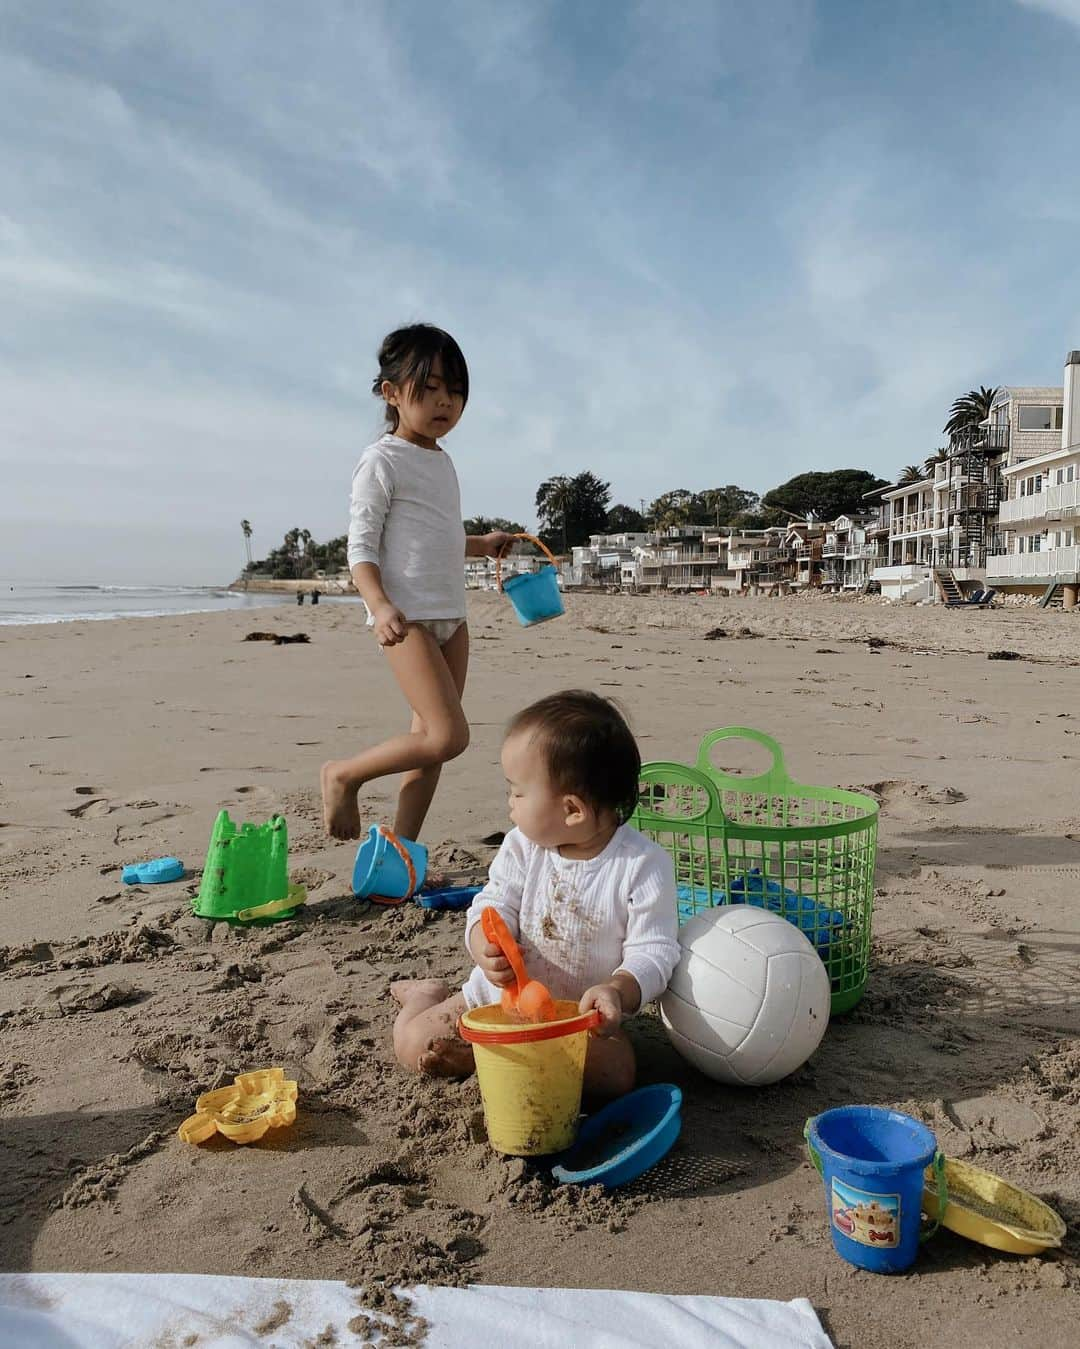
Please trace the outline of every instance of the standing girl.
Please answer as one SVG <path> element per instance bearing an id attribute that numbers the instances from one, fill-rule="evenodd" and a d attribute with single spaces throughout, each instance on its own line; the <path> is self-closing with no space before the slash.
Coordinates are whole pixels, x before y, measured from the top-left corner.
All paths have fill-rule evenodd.
<path id="1" fill-rule="evenodd" d="M 403 773 L 393 832 L 416 840 L 433 797 L 443 764 L 461 754 L 469 743 L 469 730 L 461 704 L 469 657 L 463 561 L 466 556 L 502 556 L 512 544 L 514 536 L 500 532 L 467 537 L 463 528 L 458 482 L 452 462 L 438 441 L 458 423 L 469 395 L 469 373 L 460 347 L 448 333 L 424 323 L 395 330 L 382 341 L 373 392 L 385 401 L 388 432 L 363 452 L 353 476 L 347 555 L 353 581 L 366 606 L 368 621 L 412 710 L 412 728 L 350 758 L 324 763 L 321 774 L 325 827 L 334 838 L 358 838 L 363 831 L 356 794 L 365 783 L 390 773 Z"/>

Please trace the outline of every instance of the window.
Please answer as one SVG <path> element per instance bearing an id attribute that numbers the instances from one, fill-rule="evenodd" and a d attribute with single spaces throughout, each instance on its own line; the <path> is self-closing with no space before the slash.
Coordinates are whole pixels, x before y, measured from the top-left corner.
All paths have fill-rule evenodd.
<path id="1" fill-rule="evenodd" d="M 1074 465 L 1069 465 L 1066 469 L 1066 482 L 1070 483 L 1074 481 Z"/>
<path id="2" fill-rule="evenodd" d="M 1062 485 L 1064 480 L 1064 470 L 1059 468 L 1056 472 L 1055 485 Z"/>
<path id="3" fill-rule="evenodd" d="M 1021 405 L 1018 410 L 1018 426 L 1020 431 L 1048 431 L 1062 428 L 1063 407 L 1044 405 Z"/>

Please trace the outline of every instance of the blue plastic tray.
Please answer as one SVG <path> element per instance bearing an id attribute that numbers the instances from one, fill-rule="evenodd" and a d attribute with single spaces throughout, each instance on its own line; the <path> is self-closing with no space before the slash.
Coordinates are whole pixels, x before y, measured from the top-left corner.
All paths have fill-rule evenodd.
<path id="1" fill-rule="evenodd" d="M 828 907 L 765 878 L 756 869 L 733 880 L 729 899 L 721 889 L 713 892 L 713 904 L 746 904 L 778 913 L 804 933 L 824 960 L 828 959 L 831 943 L 842 933 L 847 921 L 843 912 Z M 680 886 L 678 892 L 680 921 L 685 921 L 709 904 L 708 890 Z"/>
<path id="2" fill-rule="evenodd" d="M 474 898 L 484 888 L 481 886 L 466 886 L 462 887 L 452 887 L 440 890 L 420 892 L 415 898 L 419 906 L 427 909 L 458 910 L 468 908 Z"/>
<path id="3" fill-rule="evenodd" d="M 561 1183 L 600 1184 L 610 1189 L 633 1181 L 661 1160 L 673 1146 L 681 1130 L 682 1090 L 673 1084 L 658 1084 L 636 1090 L 614 1101 L 586 1120 L 582 1125 L 575 1143 L 552 1169 L 552 1176 Z"/>

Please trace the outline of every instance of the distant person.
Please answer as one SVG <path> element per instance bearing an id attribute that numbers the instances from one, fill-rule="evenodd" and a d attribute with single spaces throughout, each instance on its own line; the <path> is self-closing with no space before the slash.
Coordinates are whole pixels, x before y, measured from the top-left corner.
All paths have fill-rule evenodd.
<path id="1" fill-rule="evenodd" d="M 403 774 L 393 828 L 398 835 L 416 840 L 431 805 L 443 764 L 461 754 L 469 743 L 469 729 L 461 704 L 469 656 L 463 559 L 467 556 L 502 556 L 515 542 L 512 535 L 499 531 L 467 538 L 463 527 L 458 482 L 453 464 L 439 442 L 459 421 L 469 394 L 469 371 L 457 342 L 447 333 L 424 323 L 390 332 L 380 347 L 373 393 L 385 402 L 387 433 L 363 452 L 353 476 L 347 557 L 354 585 L 365 603 L 368 622 L 412 711 L 411 729 L 349 758 L 324 763 L 321 774 L 325 826 L 331 837 L 354 839 L 364 832 L 356 794 L 368 781 L 391 774 Z"/>
<path id="2" fill-rule="evenodd" d="M 311 604 L 314 606 L 319 604 L 320 591 L 312 589 L 314 590 L 311 593 Z"/>
<path id="3" fill-rule="evenodd" d="M 296 594 L 296 602 L 298 606 L 302 606 L 304 602 L 304 593 L 302 590 L 298 590 Z"/>

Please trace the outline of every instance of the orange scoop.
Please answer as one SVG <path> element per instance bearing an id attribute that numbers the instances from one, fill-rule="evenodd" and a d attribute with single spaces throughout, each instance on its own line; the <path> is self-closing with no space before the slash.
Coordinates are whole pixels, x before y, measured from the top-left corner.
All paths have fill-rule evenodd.
<path id="1" fill-rule="evenodd" d="M 489 942 L 499 947 L 510 964 L 515 976 L 515 984 L 503 988 L 501 999 L 503 1010 L 508 1013 L 516 1012 L 528 1021 L 543 1022 L 557 1019 L 558 1014 L 548 989 L 537 980 L 529 980 L 520 950 L 502 917 L 495 908 L 488 906 L 481 911 L 481 924 L 484 935 Z"/>

